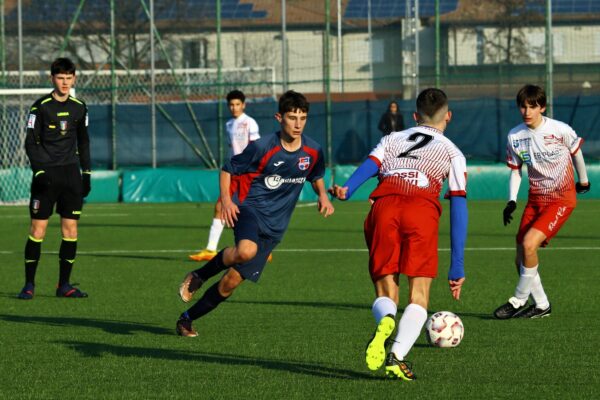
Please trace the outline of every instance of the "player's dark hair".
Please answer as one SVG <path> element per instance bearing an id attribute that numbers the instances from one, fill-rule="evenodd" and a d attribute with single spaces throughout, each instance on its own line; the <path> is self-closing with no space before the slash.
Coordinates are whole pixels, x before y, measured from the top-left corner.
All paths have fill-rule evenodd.
<path id="1" fill-rule="evenodd" d="M 239 90 L 233 90 L 229 92 L 226 97 L 228 103 L 231 101 L 236 99 L 242 101 L 240 102 L 244 103 L 246 98 L 243 92 Z"/>
<path id="2" fill-rule="evenodd" d="M 310 105 L 306 98 L 303 94 L 296 92 L 292 90 L 289 90 L 282 95 L 279 100 L 278 110 L 281 115 L 285 114 L 287 112 L 298 110 L 308 113 Z"/>
<path id="3" fill-rule="evenodd" d="M 516 102 L 519 107 L 521 107 L 527 104 L 531 106 L 535 106 L 538 105 L 542 108 L 546 107 L 546 95 L 544 89 L 536 85 L 527 84 L 521 88 L 517 94 L 516 98 Z"/>
<path id="4" fill-rule="evenodd" d="M 416 102 L 416 106 L 417 112 L 422 116 L 427 117 L 432 120 L 440 110 L 448 105 L 448 99 L 446 95 L 442 90 L 435 88 L 429 88 L 422 91 L 418 96 Z"/>
<path id="5" fill-rule="evenodd" d="M 75 64 L 68 58 L 58 58 L 53 61 L 50 68 L 51 75 L 64 74 L 75 74 L 76 68 Z"/>

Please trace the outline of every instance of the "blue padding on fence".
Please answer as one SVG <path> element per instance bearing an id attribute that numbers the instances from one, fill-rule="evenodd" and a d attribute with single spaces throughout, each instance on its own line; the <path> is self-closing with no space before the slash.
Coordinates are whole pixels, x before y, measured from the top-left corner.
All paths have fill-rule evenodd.
<path id="1" fill-rule="evenodd" d="M 513 99 L 479 99 L 450 101 L 453 118 L 448 127 L 446 134 L 463 152 L 468 160 L 499 162 L 504 160 L 507 132 L 522 121 Z M 331 115 L 332 125 L 332 164 L 359 164 L 382 137 L 377 128 L 380 116 L 387 109 L 388 100 L 372 101 L 333 102 Z M 116 136 L 117 168 L 152 165 L 151 115 L 149 105 L 116 105 L 117 132 Z M 584 140 L 583 150 L 586 160 L 600 160 L 600 96 L 558 97 L 554 103 L 555 118 L 571 125 Z M 202 160 L 182 138 L 173 125 L 161 112 L 157 110 L 157 162 L 160 167 L 171 166 L 206 167 Z M 90 105 L 90 128 L 92 161 L 95 169 L 112 168 L 111 109 L 109 105 Z M 220 163 L 217 135 L 217 103 L 195 103 L 191 105 L 204 133 L 213 157 Z M 170 103 L 161 105 L 173 121 L 203 153 L 206 158 L 211 158 L 204 147 L 185 103 Z M 246 112 L 258 121 L 261 135 L 272 134 L 280 127 L 273 116 L 277 110 L 277 104 L 271 100 L 259 102 L 247 102 Z M 315 101 L 311 106 L 305 133 L 327 148 L 325 103 Z M 412 113 L 414 109 L 414 101 L 403 100 L 398 102 L 406 125 L 413 126 Z M 227 155 L 226 140 L 223 154 Z"/>

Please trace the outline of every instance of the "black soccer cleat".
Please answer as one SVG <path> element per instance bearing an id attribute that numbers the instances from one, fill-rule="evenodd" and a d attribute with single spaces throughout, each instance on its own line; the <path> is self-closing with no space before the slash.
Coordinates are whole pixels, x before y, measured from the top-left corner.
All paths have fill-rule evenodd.
<path id="1" fill-rule="evenodd" d="M 34 295 L 34 285 L 30 283 L 27 283 L 22 289 L 20 293 L 18 294 L 17 298 L 23 300 L 29 300 L 33 299 Z"/>
<path id="2" fill-rule="evenodd" d="M 534 319 L 548 317 L 551 315 L 551 305 L 549 305 L 546 309 L 542 309 L 538 308 L 534 305 L 531 305 L 523 312 L 517 317 L 522 318 L 527 318 Z"/>
<path id="3" fill-rule="evenodd" d="M 56 297 L 69 298 L 87 298 L 88 294 L 84 292 L 68 283 L 56 288 Z"/>
<path id="4" fill-rule="evenodd" d="M 182 315 L 178 320 L 176 324 L 176 332 L 179 336 L 188 337 L 197 337 L 198 335 L 197 331 L 194 330 L 192 326 L 192 320 L 188 318 L 187 318 Z"/>
<path id="5" fill-rule="evenodd" d="M 528 307 L 527 303 L 521 306 L 518 306 L 519 301 L 516 297 L 511 297 L 508 302 L 501 306 L 496 309 L 493 314 L 496 319 L 505 319 L 516 318 L 520 316 Z"/>
<path id="6" fill-rule="evenodd" d="M 403 360 L 398 360 L 394 353 L 390 352 L 387 357 L 385 365 L 386 377 L 392 379 L 400 379 L 408 381 L 416 380 L 416 377 L 412 371 L 412 365 L 409 361 Z"/>

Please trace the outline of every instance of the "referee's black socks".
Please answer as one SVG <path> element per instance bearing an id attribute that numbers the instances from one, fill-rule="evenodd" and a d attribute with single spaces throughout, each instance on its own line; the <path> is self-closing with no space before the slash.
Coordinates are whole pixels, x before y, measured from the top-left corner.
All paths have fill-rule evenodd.
<path id="1" fill-rule="evenodd" d="M 223 249 L 214 257 L 209 261 L 202 267 L 193 272 L 204 282 L 221 272 L 228 268 L 223 261 L 223 257 L 225 249 Z"/>
<path id="2" fill-rule="evenodd" d="M 217 306 L 228 298 L 221 295 L 218 289 L 219 283 L 218 281 L 208 289 L 206 291 L 202 297 L 189 309 L 183 315 L 187 314 L 187 317 L 192 320 L 195 320 L 215 309 Z"/>
<path id="3" fill-rule="evenodd" d="M 40 257 L 41 251 L 41 244 L 43 241 L 43 239 L 37 239 L 30 235 L 27 240 L 24 253 L 25 273 L 25 279 L 26 283 L 35 284 L 35 278 L 36 272 Z"/>
<path id="4" fill-rule="evenodd" d="M 72 270 L 73 265 L 75 260 L 77 247 L 77 238 L 63 238 L 60 248 L 59 253 L 59 280 L 58 285 L 59 287 L 65 284 L 69 283 L 70 277 Z"/>

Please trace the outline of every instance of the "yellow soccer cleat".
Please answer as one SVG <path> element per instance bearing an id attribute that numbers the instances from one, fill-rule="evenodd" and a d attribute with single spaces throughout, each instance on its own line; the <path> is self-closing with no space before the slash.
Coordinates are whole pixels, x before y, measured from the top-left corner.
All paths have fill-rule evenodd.
<path id="1" fill-rule="evenodd" d="M 271 252 L 268 257 L 267 262 L 272 262 L 273 256 Z"/>
<path id="2" fill-rule="evenodd" d="M 215 257 L 217 255 L 217 251 L 207 250 L 209 249 L 204 249 L 198 253 L 190 255 L 189 254 L 189 259 L 193 260 L 194 261 L 208 261 Z"/>
<path id="3" fill-rule="evenodd" d="M 385 370 L 386 370 L 386 377 L 392 379 L 400 379 L 408 381 L 416 380 L 416 377 L 412 371 L 412 364 L 405 360 L 398 360 L 393 352 L 390 352 L 387 358 Z"/>
<path id="4" fill-rule="evenodd" d="M 393 315 L 389 314 L 381 319 L 372 338 L 367 346 L 366 353 L 366 363 L 368 368 L 373 371 L 379 369 L 384 364 L 386 352 L 385 343 L 395 329 L 395 320 Z"/>

